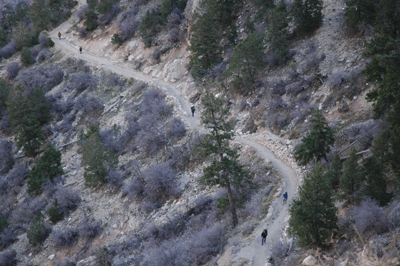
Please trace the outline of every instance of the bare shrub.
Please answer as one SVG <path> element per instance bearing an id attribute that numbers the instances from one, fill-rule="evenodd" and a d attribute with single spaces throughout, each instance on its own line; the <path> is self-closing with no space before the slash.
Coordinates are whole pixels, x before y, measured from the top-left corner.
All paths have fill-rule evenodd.
<path id="1" fill-rule="evenodd" d="M 136 139 L 137 146 L 140 151 L 147 156 L 152 156 L 156 155 L 159 149 L 163 147 L 167 144 L 167 140 L 164 131 L 164 124 L 159 119 L 161 118 L 154 114 L 150 114 L 145 116 L 142 116 L 138 122 L 141 129 L 136 136 L 135 141 Z"/>
<path id="2" fill-rule="evenodd" d="M 95 88 L 97 86 L 97 82 L 96 77 L 89 73 L 76 73 L 78 74 L 74 74 L 70 75 L 69 80 L 67 86 L 68 89 L 73 89 L 77 91 L 77 93 L 83 92 L 84 90 L 89 89 Z"/>
<path id="3" fill-rule="evenodd" d="M 17 261 L 16 257 L 17 253 L 14 249 L 9 249 L 11 250 L 7 250 L 0 252 L 0 266 L 12 266 L 17 265 Z"/>
<path id="4" fill-rule="evenodd" d="M 36 198 L 28 198 L 12 213 L 12 217 L 11 219 L 12 223 L 16 226 L 22 226 L 31 222 L 35 215 L 44 209 L 46 205 L 46 203 L 44 199 Z"/>
<path id="5" fill-rule="evenodd" d="M 168 151 L 167 155 L 169 160 L 169 164 L 174 168 L 179 171 L 181 171 L 185 170 L 188 166 L 190 162 L 191 151 L 189 145 L 181 145 L 183 146 L 173 147 Z"/>
<path id="6" fill-rule="evenodd" d="M 288 255 L 290 244 L 289 243 L 285 241 L 279 240 L 280 241 L 275 241 L 275 243 L 272 248 L 272 255 L 275 260 L 276 263 L 277 261 L 277 259 L 281 259 Z"/>
<path id="7" fill-rule="evenodd" d="M 177 26 L 173 27 L 169 32 L 169 35 L 168 40 L 173 43 L 176 43 L 180 41 L 180 31 L 179 26 Z"/>
<path id="8" fill-rule="evenodd" d="M 4 58 L 7 59 L 11 57 L 15 54 L 16 50 L 16 44 L 14 40 L 12 39 L 9 43 L 0 49 L 0 58 Z"/>
<path id="9" fill-rule="evenodd" d="M 81 21 L 84 17 L 85 12 L 88 11 L 89 8 L 88 5 L 83 5 L 77 12 L 77 18 Z"/>
<path id="10" fill-rule="evenodd" d="M 155 114 L 164 117 L 170 116 L 172 114 L 172 110 L 171 106 L 167 105 L 166 101 L 165 100 L 166 95 L 164 94 L 159 90 L 155 88 L 152 88 L 143 93 L 139 111 L 139 115 L 142 116 L 150 114 Z"/>
<path id="11" fill-rule="evenodd" d="M 87 33 L 86 28 L 79 28 L 78 30 L 78 34 L 80 38 L 85 38 L 87 37 Z"/>
<path id="12" fill-rule="evenodd" d="M 148 169 L 144 174 L 144 180 L 146 185 L 144 191 L 146 199 L 153 203 L 157 203 L 162 204 L 171 197 L 176 197 L 179 193 L 177 184 L 175 178 L 176 172 L 169 164 L 165 163 L 160 163 Z"/>
<path id="13" fill-rule="evenodd" d="M 95 238 L 102 230 L 101 221 L 97 221 L 97 223 L 93 218 L 89 219 L 88 218 L 84 218 L 81 223 L 78 229 L 79 236 L 84 237 L 90 240 L 91 239 Z"/>
<path id="14" fill-rule="evenodd" d="M 25 180 L 28 176 L 29 172 L 29 169 L 26 163 L 20 163 L 16 165 L 8 172 L 7 176 L 7 180 L 9 183 L 10 187 L 22 186 L 23 185 Z"/>
<path id="15" fill-rule="evenodd" d="M 37 56 L 37 60 L 38 62 L 42 62 L 50 58 L 52 55 L 49 51 L 48 49 L 44 49 L 40 51 Z"/>
<path id="16" fill-rule="evenodd" d="M 6 67 L 6 72 L 7 76 L 9 79 L 13 79 L 18 75 L 19 71 L 19 63 L 16 61 L 9 63 Z"/>
<path id="17" fill-rule="evenodd" d="M 58 115 L 57 120 L 61 120 L 62 116 L 68 113 L 72 110 L 74 103 L 71 97 L 70 97 L 65 100 L 64 101 L 61 92 L 58 92 L 54 94 L 49 94 L 46 96 L 46 100 L 51 104 L 51 110 Z"/>
<path id="18" fill-rule="evenodd" d="M 123 186 L 123 196 L 127 196 L 128 198 L 132 200 L 136 200 L 144 197 L 144 190 L 145 184 L 143 179 L 139 177 L 135 177 Z"/>
<path id="19" fill-rule="evenodd" d="M 382 209 L 375 200 L 368 198 L 364 198 L 360 205 L 354 207 L 352 213 L 352 217 L 355 223 L 355 227 L 362 233 L 363 233 L 369 230 L 373 230 L 379 234 L 385 233 L 390 230 L 390 224 L 387 218 Z"/>
<path id="20" fill-rule="evenodd" d="M 121 11 L 120 4 L 118 3 L 114 3 L 112 7 L 107 13 L 100 16 L 98 20 L 99 25 L 106 25 L 110 23 L 120 12 Z"/>
<path id="21" fill-rule="evenodd" d="M 137 116 L 136 116 L 132 113 L 128 113 L 126 117 L 127 127 L 126 133 L 127 139 L 128 140 L 129 140 L 136 136 L 137 134 L 140 130 L 141 129 L 138 120 Z"/>
<path id="22" fill-rule="evenodd" d="M 182 119 L 174 117 L 169 120 L 167 126 L 167 133 L 166 133 L 168 138 L 174 141 L 183 137 L 186 135 L 186 130 L 184 124 L 181 120 Z"/>
<path id="23" fill-rule="evenodd" d="M 319 66 L 319 65 L 325 58 L 325 54 L 320 54 L 320 55 L 315 52 L 311 52 L 311 53 L 306 54 L 305 58 L 305 62 L 303 66 L 304 68 L 304 72 L 307 72 L 311 70 L 317 70 Z"/>
<path id="24" fill-rule="evenodd" d="M 120 171 L 112 170 L 110 170 L 105 178 L 107 183 L 107 186 L 115 189 L 119 189 L 123 186 L 123 182 L 125 178 L 124 174 Z"/>
<path id="25" fill-rule="evenodd" d="M 100 101 L 91 93 L 84 93 L 79 96 L 76 100 L 74 108 L 76 110 L 82 111 L 82 114 L 85 115 L 93 113 L 97 113 L 102 111 L 104 107 Z"/>
<path id="26" fill-rule="evenodd" d="M 212 257 L 217 255 L 221 250 L 223 241 L 224 229 L 222 225 L 214 225 L 216 226 L 206 228 L 196 233 L 191 237 L 188 250 L 190 251 L 189 255 L 192 265 L 199 265 L 206 264 Z"/>
<path id="27" fill-rule="evenodd" d="M 108 85 L 111 86 L 115 86 L 120 85 L 120 79 L 118 75 L 117 77 L 117 75 L 113 73 L 109 75 L 108 80 Z"/>
<path id="28" fill-rule="evenodd" d="M 327 83 L 331 88 L 336 88 L 340 87 L 341 84 L 349 82 L 351 77 L 349 73 L 345 71 L 335 71 L 337 72 L 333 72 L 329 77 Z"/>
<path id="29" fill-rule="evenodd" d="M 33 90 L 39 87 L 44 87 L 47 91 L 51 89 L 59 84 L 63 81 L 64 73 L 58 65 L 54 65 L 48 68 L 42 68 L 35 70 L 31 69 L 27 69 L 19 72 L 19 74 L 16 79 L 22 83 L 27 90 Z"/>
<path id="30" fill-rule="evenodd" d="M 0 139 L 0 175 L 3 174 L 5 174 L 11 170 L 14 165 L 14 157 L 12 153 L 12 142 L 9 141 L 5 139 Z"/>
<path id="31" fill-rule="evenodd" d="M 272 93 L 275 95 L 283 96 L 286 92 L 286 82 L 283 80 L 281 79 L 279 80 L 275 79 L 277 80 L 273 80 L 271 84 L 272 88 Z"/>
<path id="32" fill-rule="evenodd" d="M 69 212 L 75 209 L 80 205 L 81 201 L 81 199 L 77 191 L 74 190 L 70 188 L 64 187 L 60 187 L 56 192 L 53 198 L 57 198 L 58 202 L 58 206 L 57 208 L 59 212 L 60 213 L 65 216 L 66 216 L 70 213 Z"/>
<path id="33" fill-rule="evenodd" d="M 54 266 L 76 266 L 77 262 L 75 258 L 67 258 L 61 261 L 62 260 L 57 260 L 51 265 Z"/>
<path id="34" fill-rule="evenodd" d="M 47 47 L 47 37 L 42 33 L 41 33 L 38 38 L 38 41 L 41 47 L 43 48 Z"/>
<path id="35" fill-rule="evenodd" d="M 14 234 L 10 228 L 5 228 L 0 234 L 0 247 L 4 249 L 8 247 L 16 241 L 19 239 L 14 235 Z"/>
<path id="36" fill-rule="evenodd" d="M 121 152 L 123 149 L 124 141 L 124 137 L 121 133 L 119 128 L 114 127 L 109 129 L 103 130 L 100 131 L 100 140 L 103 145 L 108 148 L 112 150 L 116 153 Z"/>
<path id="37" fill-rule="evenodd" d="M 73 245 L 77 239 L 78 235 L 78 231 L 76 228 L 66 227 L 65 229 L 59 230 L 55 230 L 51 233 L 50 238 L 55 245 L 55 246 L 59 248 L 64 247 L 69 247 Z"/>
<path id="38" fill-rule="evenodd" d="M 139 12 L 139 8 L 135 8 L 130 10 L 126 11 L 121 14 L 121 19 L 118 25 L 119 28 L 122 42 L 123 42 L 135 36 L 135 34 L 138 29 L 140 25 L 140 23 L 136 18 L 137 13 Z"/>

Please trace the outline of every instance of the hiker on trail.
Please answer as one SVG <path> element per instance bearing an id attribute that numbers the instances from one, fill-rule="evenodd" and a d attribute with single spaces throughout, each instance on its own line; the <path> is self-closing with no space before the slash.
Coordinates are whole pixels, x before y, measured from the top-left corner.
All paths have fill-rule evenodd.
<path id="1" fill-rule="evenodd" d="M 286 204 L 288 198 L 288 194 L 286 191 L 283 195 L 284 200 L 283 198 L 283 204 Z"/>
<path id="2" fill-rule="evenodd" d="M 194 117 L 195 109 L 195 108 L 193 105 L 191 108 L 192 117 Z"/>
<path id="3" fill-rule="evenodd" d="M 61 40 L 61 36 L 62 36 L 61 32 L 58 33 L 59 40 Z"/>
<path id="4" fill-rule="evenodd" d="M 261 235 L 262 239 L 262 245 L 266 242 L 266 238 L 268 234 L 268 233 L 267 229 L 264 229 Z"/>
<path id="5" fill-rule="evenodd" d="M 80 54 L 82 54 L 82 47 L 79 48 Z"/>

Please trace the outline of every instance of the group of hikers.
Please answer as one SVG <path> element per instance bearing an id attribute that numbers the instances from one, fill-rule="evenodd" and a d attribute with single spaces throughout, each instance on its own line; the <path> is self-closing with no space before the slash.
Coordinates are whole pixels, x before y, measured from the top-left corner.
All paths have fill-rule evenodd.
<path id="1" fill-rule="evenodd" d="M 61 40 L 62 35 L 61 32 L 58 32 L 59 41 L 60 40 Z M 79 49 L 80 54 L 82 54 L 82 46 L 80 46 Z"/>
<path id="2" fill-rule="evenodd" d="M 266 230 L 265 228 L 262 232 L 261 237 L 262 239 L 261 240 L 262 246 L 265 242 L 266 244 L 266 238 L 268 234 L 267 228 Z M 286 191 L 283 195 L 283 204 L 287 204 L 286 203 L 288 199 L 288 194 Z"/>

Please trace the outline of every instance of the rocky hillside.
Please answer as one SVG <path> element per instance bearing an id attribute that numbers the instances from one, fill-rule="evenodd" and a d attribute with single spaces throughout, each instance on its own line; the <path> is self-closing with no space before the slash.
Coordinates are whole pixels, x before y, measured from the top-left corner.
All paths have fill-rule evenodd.
<path id="1" fill-rule="evenodd" d="M 301 22 L 299 1 L 226 1 L 212 0 L 64 1 L 34 1 L 31 6 L 23 4 L 2 8 L 0 104 L 1 113 L 0 168 L 0 265 L 398 265 L 400 212 L 396 156 L 396 123 L 391 114 L 378 115 L 371 102 L 366 102 L 366 94 L 386 86 L 379 79 L 369 81 L 372 58 L 363 56 L 376 37 L 371 30 L 380 26 L 378 15 L 348 22 L 354 16 L 348 6 L 357 8 L 362 1 L 321 1 L 321 20 L 311 25 Z M 304 245 L 304 235 L 294 229 L 295 208 L 307 200 L 301 195 L 320 166 L 320 180 L 327 178 L 328 201 L 334 205 L 335 225 L 323 242 L 316 243 L 313 234 Z M 225 147 L 226 153 L 205 156 L 206 146 L 212 127 L 205 122 L 208 92 L 213 96 L 215 106 L 230 111 L 222 119 L 234 127 L 226 131 L 235 136 Z M 327 127 L 334 132 L 334 140 L 319 164 L 314 159 L 302 164 L 297 150 L 314 129 L 316 109 L 321 113 Z M 232 175 L 232 190 L 230 195 L 225 181 L 218 180 L 222 170 L 204 182 L 214 162 L 224 155 L 239 164 Z M 232 225 L 230 198 L 234 196 L 238 226 Z M 260 234 L 265 227 L 269 232 L 266 245 L 261 246 Z M 345 179 L 361 180 L 350 193 Z M 282 204 L 282 193 L 289 192 L 289 204 Z M 387 156 L 380 156 L 379 146 L 387 148 Z M 387 1 L 382 2 L 376 9 L 382 14 Z M 35 6 L 43 6 L 41 15 L 36 17 Z M 193 117 L 190 111 L 192 105 L 196 110 Z M 239 156 L 228 157 L 231 151 Z M 323 193 L 316 198 L 322 202 Z M 249 175 L 236 175 L 242 171 Z"/>

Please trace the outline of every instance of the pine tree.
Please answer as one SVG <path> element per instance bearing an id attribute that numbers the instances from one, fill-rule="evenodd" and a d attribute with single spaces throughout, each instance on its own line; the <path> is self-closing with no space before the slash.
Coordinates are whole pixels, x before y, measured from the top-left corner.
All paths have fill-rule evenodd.
<path id="1" fill-rule="evenodd" d="M 240 91 L 245 93 L 250 91 L 256 79 L 258 73 L 265 65 L 263 58 L 264 58 L 263 47 L 263 37 L 260 33 L 255 32 L 240 43 L 235 47 L 232 53 L 231 58 L 227 72 L 234 77 L 234 81 L 236 89 Z"/>
<path id="2" fill-rule="evenodd" d="M 323 159 L 327 160 L 326 155 L 330 151 L 330 147 L 334 142 L 334 131 L 328 125 L 326 120 L 323 116 L 321 112 L 317 108 L 314 113 L 310 121 L 312 124 L 312 130 L 306 136 L 302 138 L 302 143 L 295 148 L 294 156 L 296 160 L 299 165 L 306 165 L 314 159 L 317 161 Z"/>
<path id="3" fill-rule="evenodd" d="M 344 164 L 344 172 L 340 179 L 340 188 L 345 194 L 350 196 L 360 189 L 358 188 L 360 188 L 362 181 L 362 175 L 360 167 L 357 161 L 356 150 L 352 149 L 351 153 L 349 158 L 347 158 Z"/>
<path id="4" fill-rule="evenodd" d="M 13 132 L 17 135 L 16 142 L 18 148 L 24 147 L 25 155 L 32 156 L 35 154 L 35 150 L 39 147 L 44 139 L 44 134 L 41 127 L 51 120 L 50 109 L 50 104 L 46 101 L 45 92 L 43 88 L 37 88 L 32 92 L 25 91 L 25 89 L 20 85 L 18 85 L 12 89 L 9 95 L 7 105 L 7 113 L 9 116 L 9 121 L 12 127 Z"/>
<path id="5" fill-rule="evenodd" d="M 44 221 L 44 215 L 39 211 L 34 218 L 33 222 L 28 231 L 27 232 L 27 236 L 29 240 L 29 243 L 36 246 L 36 245 L 41 244 L 45 241 L 48 236 L 50 231 L 48 227 L 46 225 Z"/>
<path id="6" fill-rule="evenodd" d="M 299 188 L 299 199 L 294 199 L 289 208 L 289 211 L 291 216 L 289 222 L 289 233 L 299 238 L 298 245 L 305 247 L 325 247 L 327 241 L 338 228 L 337 223 L 338 219 L 336 215 L 337 209 L 334 204 L 333 199 L 333 192 L 330 186 L 328 177 L 324 175 L 322 166 L 319 164 L 305 177 L 303 185 Z"/>
<path id="7" fill-rule="evenodd" d="M 323 4 L 322 0 L 294 0 L 292 9 L 291 13 L 295 20 L 296 24 L 296 30 L 301 34 L 310 34 L 314 32 L 318 28 L 322 22 L 322 8 Z"/>
<path id="8" fill-rule="evenodd" d="M 50 24 L 51 19 L 51 13 L 46 2 L 46 0 L 34 0 L 31 5 L 29 11 L 29 15 L 34 27 L 36 33 L 49 29 L 51 22 Z"/>
<path id="9" fill-rule="evenodd" d="M 376 0 L 350 0 L 346 2 L 345 12 L 345 16 L 346 24 L 352 31 L 357 32 L 359 31 L 358 26 L 364 24 L 369 25 L 373 25 L 376 15 Z"/>
<path id="10" fill-rule="evenodd" d="M 336 154 L 333 160 L 328 172 L 327 173 L 328 177 L 329 177 L 332 188 L 336 188 L 338 187 L 340 182 L 340 178 L 342 174 L 342 168 L 343 168 L 339 155 Z"/>
<path id="11" fill-rule="evenodd" d="M 28 194 L 39 194 L 42 190 L 42 186 L 46 180 L 50 179 L 52 181 L 54 177 L 63 174 L 63 170 L 61 166 L 61 152 L 55 149 L 55 148 L 50 142 L 45 146 L 43 154 L 38 160 L 36 164 L 32 169 L 29 174 L 28 178 Z"/>
<path id="12" fill-rule="evenodd" d="M 392 193 L 387 193 L 387 183 L 385 179 L 384 166 L 375 156 L 371 156 L 363 160 L 362 166 L 363 174 L 366 180 L 365 195 L 372 199 L 376 200 L 380 206 L 384 206 L 389 202 L 393 195 Z"/>
<path id="13" fill-rule="evenodd" d="M 87 31 L 93 31 L 97 28 L 98 24 L 98 16 L 96 12 L 94 10 L 90 9 L 86 11 L 84 15 L 85 20 L 84 24 L 86 28 Z"/>
<path id="14" fill-rule="evenodd" d="M 100 141 L 100 136 L 98 127 L 92 125 L 88 135 L 84 136 L 86 139 L 85 143 L 83 147 L 82 162 L 85 168 L 84 177 L 86 186 L 95 187 L 106 181 L 106 177 L 108 174 L 109 170 L 117 168 L 118 162 L 118 158 L 112 150 L 106 148 Z"/>
<path id="15" fill-rule="evenodd" d="M 251 176 L 238 161 L 238 156 L 237 152 L 229 147 L 229 142 L 233 137 L 232 124 L 228 121 L 229 109 L 223 106 L 224 100 L 215 98 L 212 94 L 208 93 L 202 99 L 202 104 L 204 108 L 201 117 L 201 122 L 209 132 L 204 138 L 200 144 L 202 156 L 209 156 L 212 160 L 211 165 L 203 169 L 204 174 L 201 180 L 201 184 L 212 185 L 221 185 L 227 189 L 228 199 L 234 228 L 238 224 L 238 220 L 236 212 L 236 203 L 233 193 L 232 188 L 239 189 L 248 186 L 252 187 Z"/>
<path id="16" fill-rule="evenodd" d="M 280 0 L 278 4 L 270 14 L 269 18 L 267 38 L 269 44 L 274 54 L 279 56 L 281 63 L 285 62 L 287 58 L 288 48 L 289 43 L 287 29 L 289 21 L 288 20 L 288 14 L 284 0 Z"/>

